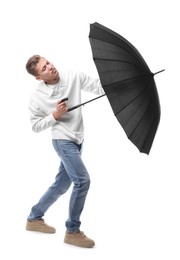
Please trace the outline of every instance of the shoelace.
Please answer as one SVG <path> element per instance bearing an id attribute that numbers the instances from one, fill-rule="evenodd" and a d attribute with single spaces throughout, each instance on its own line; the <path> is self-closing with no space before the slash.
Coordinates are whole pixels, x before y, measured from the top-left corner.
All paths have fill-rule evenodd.
<path id="1" fill-rule="evenodd" d="M 42 224 L 46 224 L 44 220 L 45 219 L 38 219 L 34 221 L 38 222 L 42 222 Z"/>
<path id="2" fill-rule="evenodd" d="M 77 232 L 74 233 L 74 234 L 82 237 L 86 237 L 87 236 L 83 233 L 85 232 L 79 231 Z"/>

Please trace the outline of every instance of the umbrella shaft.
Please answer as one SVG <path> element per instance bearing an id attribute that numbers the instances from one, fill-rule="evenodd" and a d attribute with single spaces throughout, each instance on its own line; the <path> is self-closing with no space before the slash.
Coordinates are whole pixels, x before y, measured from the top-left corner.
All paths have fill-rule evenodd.
<path id="1" fill-rule="evenodd" d="M 79 107 L 91 102 L 102 97 L 106 95 L 107 94 L 103 94 L 103 95 L 97 97 L 93 99 L 89 100 L 85 102 L 74 106 L 69 108 L 68 111 L 69 112 L 77 108 L 79 108 Z"/>

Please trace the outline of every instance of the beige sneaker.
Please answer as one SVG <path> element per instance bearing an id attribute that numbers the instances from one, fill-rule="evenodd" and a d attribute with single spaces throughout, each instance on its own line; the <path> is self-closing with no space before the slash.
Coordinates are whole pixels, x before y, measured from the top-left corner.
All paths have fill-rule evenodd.
<path id="1" fill-rule="evenodd" d="M 26 226 L 26 230 L 30 231 L 34 231 L 46 233 L 54 233 L 56 232 L 55 228 L 46 224 L 43 219 L 38 220 L 28 221 L 27 220 Z"/>
<path id="2" fill-rule="evenodd" d="M 95 242 L 91 239 L 87 237 L 86 236 L 81 230 L 80 232 L 70 233 L 68 233 L 66 232 L 64 240 L 65 243 L 70 244 L 76 246 L 87 248 L 90 248 L 94 246 L 95 244 Z"/>

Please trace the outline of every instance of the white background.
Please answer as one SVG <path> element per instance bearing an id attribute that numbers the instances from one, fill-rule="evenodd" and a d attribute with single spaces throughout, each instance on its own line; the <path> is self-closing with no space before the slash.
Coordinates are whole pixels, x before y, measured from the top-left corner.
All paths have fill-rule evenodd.
<path id="1" fill-rule="evenodd" d="M 0 196 L 0 218 L 1 222 L 0 234 L 1 242 L 0 259 L 42 259 L 46 258 L 55 259 L 102 259 L 102 257 L 126 260 L 164 260 L 168 259 L 179 260 L 180 256 L 179 248 L 180 242 L 180 185 L 179 156 L 180 134 L 179 113 L 180 109 L 179 100 L 179 48 L 180 44 L 179 27 L 180 23 L 178 1 L 150 0 L 127 1 L 115 0 L 108 1 L 100 0 L 85 1 L 81 0 L 53 0 L 49 1 L 45 0 L 9 0 L 0 2 L 0 73 L 1 77 L 0 86 L 0 117 L 1 123 L 0 146 L 1 161 L 0 166 L 1 181 Z M 165 72 L 155 76 L 156 83 L 160 98 L 162 114 L 160 124 L 149 156 L 141 153 L 136 148 L 128 139 L 114 116 L 106 97 L 84 106 L 83 111 L 86 129 L 83 158 L 91 176 L 91 186 L 82 216 L 82 230 L 96 241 L 96 247 L 92 249 L 84 249 L 68 246 L 63 243 L 65 228 L 64 223 L 67 217 L 69 197 L 71 189 L 50 208 L 45 217 L 46 221 L 56 227 L 57 233 L 53 235 L 38 234 L 25 231 L 26 218 L 31 208 L 54 180 L 59 164 L 59 160 L 53 149 L 49 130 L 39 134 L 33 133 L 29 122 L 28 105 L 30 94 L 36 82 L 25 70 L 25 63 L 32 54 L 41 54 L 51 61 L 60 71 L 66 69 L 81 70 L 94 77 L 98 76 L 92 57 L 88 36 L 90 23 L 98 22 L 122 35 L 138 49 L 148 64 L 152 73 L 165 68 Z M 86 93 L 84 100 L 95 97 Z"/>

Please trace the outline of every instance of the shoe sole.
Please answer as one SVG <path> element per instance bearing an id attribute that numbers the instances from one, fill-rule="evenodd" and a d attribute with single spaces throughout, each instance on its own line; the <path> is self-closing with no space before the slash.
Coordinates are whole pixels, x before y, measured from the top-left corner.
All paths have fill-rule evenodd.
<path id="1" fill-rule="evenodd" d="M 74 246 L 76 246 L 86 248 L 91 248 L 95 246 L 95 243 L 87 245 L 83 244 L 85 245 L 79 243 L 75 243 L 69 240 L 64 240 L 64 243 Z"/>
<path id="2" fill-rule="evenodd" d="M 39 229 L 36 229 L 26 228 L 27 231 L 42 232 L 41 233 L 53 234 L 57 232 L 55 231 L 47 231 Z"/>

